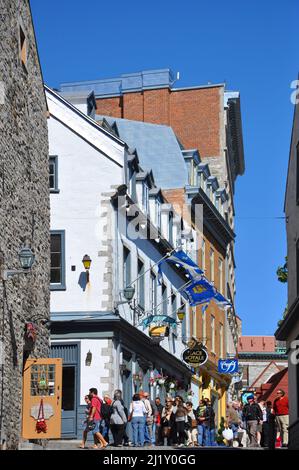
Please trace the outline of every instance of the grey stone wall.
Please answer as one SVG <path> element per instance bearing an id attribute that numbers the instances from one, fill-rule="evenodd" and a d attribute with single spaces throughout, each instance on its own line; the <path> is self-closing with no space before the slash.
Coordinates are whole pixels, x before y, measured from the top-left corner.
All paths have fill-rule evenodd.
<path id="1" fill-rule="evenodd" d="M 17 276 L 7 281 L 0 280 L 0 338 L 4 343 L 4 355 L 0 374 L 0 419 L 1 447 L 13 449 L 17 448 L 21 432 L 22 400 L 22 378 L 24 358 L 24 331 L 26 321 L 35 321 L 38 326 L 38 335 L 33 357 L 48 357 L 49 341 L 48 330 L 42 319 L 49 320 L 49 267 L 50 263 L 49 244 L 49 201 L 48 178 L 48 144 L 46 111 L 46 103 L 28 0 L 0 0 L 0 76 L 1 87 L 0 118 L 0 270 L 19 268 L 18 252 L 23 245 L 30 246 L 36 257 L 35 263 L 30 274 Z M 22 64 L 20 58 L 20 25 L 25 34 L 27 47 L 26 69 Z"/>

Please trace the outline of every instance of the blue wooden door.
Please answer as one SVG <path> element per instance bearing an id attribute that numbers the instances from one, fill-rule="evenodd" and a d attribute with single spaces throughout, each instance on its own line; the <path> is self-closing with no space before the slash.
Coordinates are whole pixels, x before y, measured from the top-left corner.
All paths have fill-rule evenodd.
<path id="1" fill-rule="evenodd" d="M 79 366 L 78 361 L 79 356 L 78 351 L 78 344 L 70 343 L 61 344 L 55 343 L 51 345 L 51 357 L 56 358 L 63 358 L 62 385 L 62 429 L 61 434 L 63 438 L 75 438 L 77 434 L 77 414 L 78 402 L 77 404 L 78 396 L 78 370 Z"/>

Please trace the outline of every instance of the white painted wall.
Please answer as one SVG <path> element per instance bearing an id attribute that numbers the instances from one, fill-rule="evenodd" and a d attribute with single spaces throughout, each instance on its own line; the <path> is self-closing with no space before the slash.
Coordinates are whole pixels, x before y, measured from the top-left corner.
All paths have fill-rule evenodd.
<path id="1" fill-rule="evenodd" d="M 80 378 L 80 389 L 81 393 L 80 400 L 80 404 L 84 405 L 84 397 L 88 392 L 90 388 L 94 387 L 98 389 L 98 394 L 102 397 L 104 392 L 108 389 L 107 384 L 102 382 L 100 378 L 108 377 L 109 371 L 105 369 L 105 365 L 111 363 L 113 359 L 112 357 L 103 355 L 102 351 L 104 348 L 108 348 L 108 339 L 85 339 L 81 341 L 81 350 L 80 365 L 81 369 Z M 92 361 L 90 366 L 85 365 L 86 356 L 89 351 L 92 353 Z"/>
<path id="2" fill-rule="evenodd" d="M 119 164 L 123 148 L 111 139 L 111 146 L 108 145 L 108 137 L 102 134 L 99 130 L 89 129 L 89 123 L 69 109 L 51 101 L 52 97 L 47 94 L 49 109 L 57 119 L 51 117 L 48 121 L 50 155 L 58 155 L 58 186 L 60 193 L 50 195 L 51 215 L 51 230 L 65 230 L 66 291 L 51 291 L 51 312 L 83 311 L 98 311 L 101 307 L 101 302 L 106 300 L 102 293 L 103 289 L 109 287 L 104 283 L 105 265 L 105 257 L 98 257 L 98 252 L 103 249 L 102 242 L 105 237 L 103 229 L 101 201 L 103 192 L 111 191 L 111 186 L 122 184 L 124 179 L 123 168 Z M 86 253 L 91 257 L 90 282 L 84 292 L 79 283 L 80 275 L 85 272 L 82 262 L 82 258 Z M 90 144 L 74 132 L 80 131 L 84 137 L 90 139 Z M 106 153 L 110 152 L 107 157 L 101 150 L 102 145 Z M 72 271 L 70 266 L 76 266 L 76 270 Z M 72 130 L 65 126 L 71 124 Z M 67 125 L 57 120 L 58 118 Z"/>

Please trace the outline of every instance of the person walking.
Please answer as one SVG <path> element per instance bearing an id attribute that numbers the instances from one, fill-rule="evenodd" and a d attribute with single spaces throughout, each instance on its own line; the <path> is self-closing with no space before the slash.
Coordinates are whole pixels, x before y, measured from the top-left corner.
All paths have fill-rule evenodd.
<path id="1" fill-rule="evenodd" d="M 122 394 L 120 390 L 116 390 L 114 393 L 114 400 L 112 404 L 112 411 L 110 419 L 110 426 L 114 441 L 114 447 L 120 447 L 122 446 L 127 419 L 122 402 Z"/>
<path id="2" fill-rule="evenodd" d="M 109 395 L 104 395 L 102 405 L 101 411 L 102 419 L 100 429 L 101 429 L 101 433 L 106 441 L 107 442 L 109 443 L 109 435 L 110 423 L 110 419 L 112 412 L 112 400 Z"/>
<path id="3" fill-rule="evenodd" d="M 249 395 L 247 399 L 247 403 L 243 409 L 243 417 L 246 423 L 246 427 L 250 442 L 248 447 L 259 447 L 257 437 L 258 428 L 258 424 L 263 421 L 263 416 L 262 411 L 259 405 L 254 401 L 254 395 Z"/>
<path id="4" fill-rule="evenodd" d="M 142 399 L 144 403 L 146 411 L 145 435 L 145 443 L 149 444 L 151 446 L 153 445 L 153 441 L 154 439 L 153 434 L 154 416 L 154 412 L 152 403 L 150 401 L 148 392 L 143 392 L 142 397 Z"/>
<path id="5" fill-rule="evenodd" d="M 204 399 L 201 399 L 199 403 L 199 405 L 196 410 L 197 423 L 198 439 L 198 445 L 202 447 L 204 442 L 204 416 L 204 412 L 206 407 L 204 401 Z"/>
<path id="6" fill-rule="evenodd" d="M 145 436 L 144 434 L 145 430 L 147 410 L 146 409 L 144 403 L 139 394 L 134 394 L 132 401 L 130 405 L 129 414 L 129 420 L 131 421 L 133 434 L 133 446 L 135 447 L 139 446 L 143 447 L 144 445 Z"/>
<path id="7" fill-rule="evenodd" d="M 155 422 L 155 442 L 158 446 L 162 445 L 162 428 L 161 423 L 163 407 L 160 397 L 156 397 L 155 400 L 155 414 L 154 418 Z"/>
<path id="8" fill-rule="evenodd" d="M 88 418 L 88 427 L 92 432 L 95 440 L 93 448 L 97 450 L 98 446 L 96 439 L 100 444 L 100 448 L 105 448 L 108 444 L 100 432 L 101 414 L 101 410 L 102 402 L 98 396 L 98 392 L 96 388 L 90 388 L 89 393 L 91 399 L 90 410 Z"/>
<path id="9" fill-rule="evenodd" d="M 193 406 L 192 402 L 186 402 L 187 418 L 188 422 L 187 423 L 187 445 L 190 447 L 198 446 L 197 437 L 197 422 L 195 410 L 193 410 Z"/>
<path id="10" fill-rule="evenodd" d="M 268 404 L 272 402 L 267 402 L 267 403 L 263 400 L 259 401 L 259 405 L 262 411 L 263 416 L 263 420 L 261 424 L 261 438 L 260 443 L 261 447 L 269 447 L 269 421 L 271 412 L 271 408 Z"/>
<path id="11" fill-rule="evenodd" d="M 273 406 L 274 413 L 276 417 L 276 421 L 277 425 L 280 435 L 282 443 L 282 447 L 288 447 L 288 437 L 289 415 L 289 402 L 284 390 L 280 389 L 277 392 L 277 396 L 274 401 Z"/>
<path id="12" fill-rule="evenodd" d="M 173 413 L 174 413 L 175 429 L 175 446 L 178 447 L 184 447 L 185 439 L 185 428 L 187 420 L 187 411 L 183 401 L 182 397 L 178 396 L 175 399 L 175 403 Z"/>
<path id="13" fill-rule="evenodd" d="M 171 397 L 167 397 L 166 399 L 165 406 L 162 411 L 161 418 L 161 427 L 162 441 L 165 446 L 165 442 L 166 440 L 166 445 L 169 446 L 175 441 L 175 426 L 173 410 L 173 401 Z"/>
<path id="14" fill-rule="evenodd" d="M 88 426 L 88 419 L 90 412 L 91 402 L 91 398 L 89 395 L 85 395 L 84 400 L 86 404 L 85 411 L 86 418 L 83 424 L 85 425 L 85 430 L 84 428 L 83 434 L 82 441 L 79 447 L 79 448 L 84 449 L 86 444 L 87 436 L 89 431 Z"/>
<path id="15" fill-rule="evenodd" d="M 233 402 L 234 403 L 228 403 L 227 408 L 226 416 L 226 420 L 228 427 L 232 429 L 233 435 L 233 439 L 236 440 L 238 439 L 238 431 L 240 423 L 240 417 L 237 408 L 237 404 Z"/>
<path id="16" fill-rule="evenodd" d="M 204 445 L 207 446 L 214 446 L 216 445 L 215 440 L 215 413 L 210 401 L 207 397 L 204 400 L 205 407 L 203 415 L 204 419 L 203 421 L 204 431 Z"/>

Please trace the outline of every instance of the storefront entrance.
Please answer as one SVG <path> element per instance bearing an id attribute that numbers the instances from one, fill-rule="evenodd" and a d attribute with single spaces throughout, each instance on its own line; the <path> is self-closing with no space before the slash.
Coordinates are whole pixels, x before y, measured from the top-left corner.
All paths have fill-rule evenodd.
<path id="1" fill-rule="evenodd" d="M 51 357 L 56 358 L 58 357 L 63 359 L 62 382 L 62 430 L 61 432 L 62 438 L 75 438 L 77 434 L 77 425 L 78 391 L 79 347 L 77 343 L 67 343 L 63 344 L 53 343 L 51 346 Z"/>

